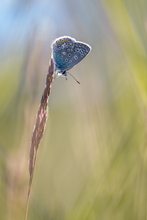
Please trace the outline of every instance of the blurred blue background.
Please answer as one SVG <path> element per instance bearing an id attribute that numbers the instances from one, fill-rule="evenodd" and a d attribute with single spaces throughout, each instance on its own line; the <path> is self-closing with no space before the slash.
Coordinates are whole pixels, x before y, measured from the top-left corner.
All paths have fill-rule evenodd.
<path id="1" fill-rule="evenodd" d="M 54 81 L 49 102 L 49 113 L 46 131 L 39 149 L 35 174 L 32 189 L 28 219 L 33 220 L 108 220 L 143 220 L 147 219 L 147 131 L 146 123 L 147 101 L 147 17 L 146 11 L 147 5 L 146 0 L 90 0 L 56 0 L 52 1 L 48 0 L 5 0 L 0 3 L 0 129 L 0 220 L 24 219 L 28 181 L 28 166 L 29 150 L 32 132 L 41 96 L 43 91 L 51 53 L 50 45 L 55 38 L 66 35 L 73 37 L 92 46 L 92 52 L 82 62 L 72 69 L 71 73 L 77 77 L 81 83 L 80 87 L 69 77 L 67 81 L 63 78 L 58 78 Z"/>

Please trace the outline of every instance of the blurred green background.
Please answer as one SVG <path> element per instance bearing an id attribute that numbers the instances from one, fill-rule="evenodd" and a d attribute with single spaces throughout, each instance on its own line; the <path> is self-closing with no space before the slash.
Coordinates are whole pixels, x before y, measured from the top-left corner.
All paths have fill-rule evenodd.
<path id="1" fill-rule="evenodd" d="M 49 102 L 49 115 L 46 130 L 39 149 L 29 208 L 28 220 L 139 220 L 147 220 L 147 78 L 147 0 L 141 0 L 28 0 L 5 0 L 0 3 L 0 141 L 0 220 L 17 220 L 24 219 L 28 181 L 28 168 L 29 150 L 34 123 L 44 85 L 51 53 L 50 45 L 56 37 L 68 35 L 91 45 L 93 50 L 88 57 L 70 71 L 82 82 L 80 86 L 69 77 L 67 81 L 63 78 L 59 78 L 54 81 Z"/>

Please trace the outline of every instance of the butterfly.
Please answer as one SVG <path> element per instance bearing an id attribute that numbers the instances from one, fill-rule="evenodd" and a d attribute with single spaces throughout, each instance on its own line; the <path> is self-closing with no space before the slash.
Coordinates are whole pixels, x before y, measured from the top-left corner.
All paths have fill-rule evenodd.
<path id="1" fill-rule="evenodd" d="M 74 76 L 67 72 L 69 70 L 77 64 L 82 60 L 83 60 L 85 56 L 87 56 L 90 51 L 91 51 L 91 47 L 87 44 L 79 41 L 75 41 L 77 40 L 73 38 L 68 36 L 62 36 L 64 37 L 57 38 L 52 44 L 52 56 L 55 66 L 55 70 L 58 76 L 62 75 L 66 77 L 68 73 L 79 83 L 80 82 L 76 80 Z"/>

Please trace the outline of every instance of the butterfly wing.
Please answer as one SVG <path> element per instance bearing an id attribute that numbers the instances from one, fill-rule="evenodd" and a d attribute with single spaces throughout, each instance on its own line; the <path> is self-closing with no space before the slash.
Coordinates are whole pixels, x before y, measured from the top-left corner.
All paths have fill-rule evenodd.
<path id="1" fill-rule="evenodd" d="M 52 53 L 56 69 L 62 73 L 62 72 L 66 70 L 66 66 L 68 65 L 68 59 L 69 61 L 68 55 L 69 51 L 71 54 L 73 51 L 75 40 L 74 38 L 68 37 L 61 37 L 57 39 L 53 42 L 52 47 Z"/>
<path id="2" fill-rule="evenodd" d="M 68 68 L 67 70 L 71 69 L 73 67 L 83 60 L 88 54 L 90 52 L 91 48 L 89 45 L 81 42 L 75 42 L 74 45 L 73 52 L 71 57 L 68 62 Z"/>
<path id="3" fill-rule="evenodd" d="M 77 64 L 90 52 L 91 48 L 90 46 L 84 43 L 80 42 L 76 42 L 72 45 L 70 45 L 60 48 L 60 51 L 59 49 L 57 54 L 57 52 L 53 53 L 54 61 L 57 69 L 61 72 L 62 72 L 66 71 L 70 69 Z"/>

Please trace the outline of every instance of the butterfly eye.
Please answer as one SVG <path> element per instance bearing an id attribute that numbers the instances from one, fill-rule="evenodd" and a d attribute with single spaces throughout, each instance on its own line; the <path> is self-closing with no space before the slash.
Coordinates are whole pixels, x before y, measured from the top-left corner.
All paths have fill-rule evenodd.
<path id="1" fill-rule="evenodd" d="M 69 52 L 68 57 L 71 57 L 71 53 L 70 54 Z"/>
<path id="2" fill-rule="evenodd" d="M 65 58 L 65 62 L 68 62 L 68 60 L 69 59 Z"/>

